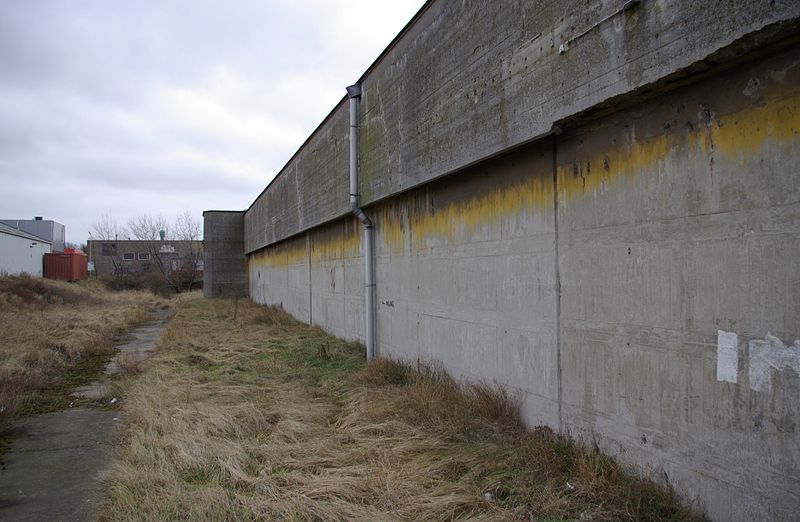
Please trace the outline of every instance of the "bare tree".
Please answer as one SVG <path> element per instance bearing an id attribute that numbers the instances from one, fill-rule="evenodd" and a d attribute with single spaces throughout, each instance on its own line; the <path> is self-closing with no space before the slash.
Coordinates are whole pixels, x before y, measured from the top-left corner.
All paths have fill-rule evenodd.
<path id="1" fill-rule="evenodd" d="M 193 288 L 196 282 L 196 275 L 203 258 L 202 245 L 198 242 L 202 237 L 202 226 L 199 218 L 193 214 L 187 209 L 185 209 L 177 215 L 174 227 L 174 238 L 186 242 L 186 256 L 183 261 L 180 271 L 181 281 L 189 291 Z"/>
<path id="2" fill-rule="evenodd" d="M 135 239 L 145 241 L 145 247 L 153 263 L 164 280 L 175 292 L 180 292 L 181 288 L 180 282 L 174 276 L 172 259 L 176 253 L 174 249 L 165 248 L 159 240 L 167 237 L 168 223 L 163 214 L 154 215 L 142 214 L 128 221 L 128 228 Z"/>
<path id="3" fill-rule="evenodd" d="M 110 213 L 103 213 L 97 221 L 91 225 L 92 231 L 91 235 L 93 240 L 116 240 L 126 236 L 127 232 L 124 226 L 119 225 Z"/>
<path id="4" fill-rule="evenodd" d="M 185 240 L 197 240 L 201 239 L 202 229 L 200 219 L 193 214 L 188 210 L 183 210 L 176 217 L 173 234 L 176 239 Z"/>
<path id="5" fill-rule="evenodd" d="M 128 221 L 128 228 L 131 234 L 135 239 L 142 240 L 155 241 L 161 239 L 162 231 L 166 237 L 169 227 L 168 220 L 161 214 L 155 215 L 143 214 Z"/>
<path id="6" fill-rule="evenodd" d="M 193 216 L 189 211 L 185 210 L 177 216 L 174 227 L 170 226 L 168 219 L 162 214 L 155 215 L 143 214 L 129 221 L 128 228 L 136 239 L 147 241 L 146 248 L 152 261 L 166 283 L 176 292 L 180 292 L 185 289 L 192 289 L 196 282 L 196 273 L 202 258 L 202 252 L 199 242 L 201 231 L 199 219 Z M 164 238 L 182 242 L 181 248 L 177 249 L 161 242 Z M 170 230 L 174 230 L 175 234 L 170 234 Z"/>
<path id="7" fill-rule="evenodd" d="M 98 241 L 115 241 L 125 237 L 128 233 L 124 226 L 119 225 L 110 213 L 103 213 L 98 220 L 91 225 L 90 238 L 96 243 Z M 115 244 L 101 244 L 102 252 L 95 251 L 94 256 L 101 255 L 110 259 L 113 266 L 113 275 L 121 279 L 123 275 L 121 259 Z"/>

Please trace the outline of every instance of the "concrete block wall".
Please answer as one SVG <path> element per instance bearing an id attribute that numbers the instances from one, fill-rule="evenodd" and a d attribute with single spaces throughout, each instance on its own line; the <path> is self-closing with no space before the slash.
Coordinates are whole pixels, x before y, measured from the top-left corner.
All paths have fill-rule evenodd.
<path id="1" fill-rule="evenodd" d="M 244 297 L 248 295 L 247 275 L 245 269 L 243 211 L 210 211 L 203 212 L 204 222 L 204 236 L 203 243 L 204 266 L 203 279 L 204 297 Z"/>
<path id="2" fill-rule="evenodd" d="M 527 423 L 548 425 L 601 448 L 672 488 L 715 520 L 791 519 L 800 507 L 800 376 L 800 218 L 800 188 L 796 167 L 800 162 L 800 62 L 796 45 L 621 110 L 563 128 L 562 132 L 367 207 L 377 226 L 376 252 L 378 354 L 403 359 L 440 361 L 456 376 L 498 382 L 520 392 Z M 363 270 L 361 226 L 349 217 L 318 226 L 248 254 L 250 295 L 257 302 L 280 305 L 296 316 L 346 339 L 363 339 Z M 719 330 L 737 334 L 733 383 L 719 378 Z M 770 334 L 779 340 L 777 368 L 758 373 L 769 356 Z"/>

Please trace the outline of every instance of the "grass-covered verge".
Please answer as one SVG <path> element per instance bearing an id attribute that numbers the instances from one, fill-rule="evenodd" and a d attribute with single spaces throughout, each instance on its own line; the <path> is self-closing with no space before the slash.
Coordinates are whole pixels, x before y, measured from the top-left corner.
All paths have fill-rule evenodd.
<path id="1" fill-rule="evenodd" d="M 0 458 L 9 438 L 14 420 L 21 416 L 60 410 L 82 401 L 69 395 L 75 387 L 87 384 L 98 377 L 113 353 L 113 343 L 129 328 L 148 319 L 150 310 L 160 304 L 150 292 L 110 292 L 98 281 L 85 281 L 74 284 L 22 276 L 0 277 Z"/>
<path id="2" fill-rule="evenodd" d="M 322 330 L 299 323 L 277 309 L 261 307 L 244 300 L 183 300 L 159 343 L 159 350 L 127 388 L 122 414 L 124 419 L 115 462 L 106 483 L 102 518 L 109 520 L 375 520 L 695 520 L 667 490 L 633 476 L 607 456 L 582 448 L 544 428 L 526 431 L 520 420 L 516 398 L 503 389 L 487 384 L 459 384 L 437 368 L 418 368 L 379 358 L 367 367 L 360 346 L 329 337 Z"/>

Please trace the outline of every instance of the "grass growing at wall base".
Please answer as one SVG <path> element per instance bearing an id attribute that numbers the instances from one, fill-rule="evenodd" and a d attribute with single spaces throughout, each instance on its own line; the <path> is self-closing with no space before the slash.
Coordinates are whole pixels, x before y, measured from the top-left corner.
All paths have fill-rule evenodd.
<path id="1" fill-rule="evenodd" d="M 564 520 L 683 520 L 695 518 L 667 491 L 633 476 L 600 452 L 587 451 L 547 429 L 525 430 L 519 418 L 516 396 L 490 384 L 460 384 L 436 367 L 417 368 L 381 358 L 365 366 L 362 347 L 327 336 L 322 330 L 299 323 L 278 309 L 260 307 L 244 300 L 198 300 L 183 301 L 159 343 L 159 352 L 147 362 L 126 393 L 119 452 L 107 483 L 103 520 Z"/>
<path id="2" fill-rule="evenodd" d="M 489 501 L 528 520 L 684 520 L 693 518 L 691 513 L 678 502 L 672 493 L 653 483 L 634 476 L 611 458 L 595 450 L 588 450 L 545 427 L 527 430 L 521 421 L 517 399 L 504 388 L 484 383 L 458 383 L 440 368 L 423 365 L 417 368 L 394 360 L 376 359 L 363 372 L 368 382 L 391 389 L 393 393 L 381 399 L 384 406 L 372 418 L 398 414 L 406 421 L 423 427 L 451 444 L 451 454 L 460 456 L 460 465 L 455 466 L 454 476 L 470 477 Z M 474 461 L 462 458 L 473 455 Z"/>

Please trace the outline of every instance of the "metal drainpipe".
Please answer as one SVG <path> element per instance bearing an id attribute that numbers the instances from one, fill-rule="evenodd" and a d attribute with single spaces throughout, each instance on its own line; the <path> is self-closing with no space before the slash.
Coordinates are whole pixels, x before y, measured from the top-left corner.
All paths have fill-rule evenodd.
<path id="1" fill-rule="evenodd" d="M 350 117 L 349 158 L 350 204 L 351 211 L 361 222 L 364 227 L 365 246 L 364 250 L 365 282 L 364 290 L 365 298 L 366 354 L 367 361 L 371 361 L 374 356 L 375 340 L 374 299 L 375 285 L 373 267 L 373 250 L 374 228 L 372 222 L 359 206 L 358 183 L 358 112 L 361 94 L 361 84 L 355 84 L 346 88 L 349 98 Z"/>

